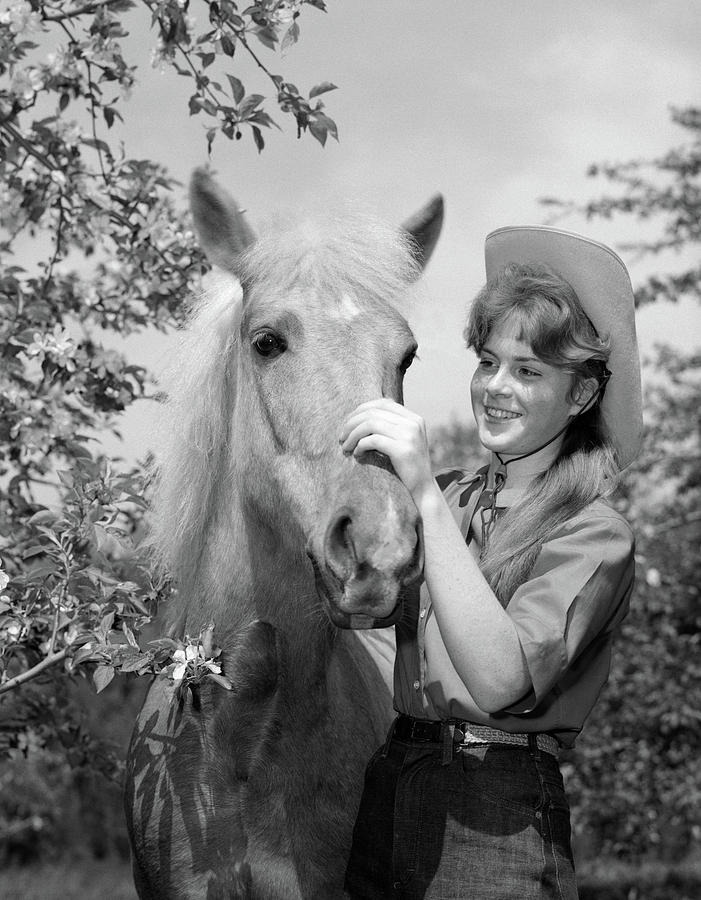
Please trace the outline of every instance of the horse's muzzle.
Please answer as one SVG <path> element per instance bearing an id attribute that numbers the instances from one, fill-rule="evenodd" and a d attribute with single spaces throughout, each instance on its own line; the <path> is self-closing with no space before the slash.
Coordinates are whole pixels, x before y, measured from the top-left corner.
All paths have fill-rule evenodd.
<path id="1" fill-rule="evenodd" d="M 315 562 L 317 589 L 327 605 L 327 612 L 335 625 L 347 628 L 365 628 L 386 627 L 395 623 L 401 614 L 405 589 L 417 581 L 423 569 L 423 544 L 419 519 L 414 506 L 405 503 L 401 505 L 389 504 L 385 517 L 369 517 L 366 510 L 360 511 L 347 506 L 337 511 L 326 527 L 323 544 L 323 563 Z"/>

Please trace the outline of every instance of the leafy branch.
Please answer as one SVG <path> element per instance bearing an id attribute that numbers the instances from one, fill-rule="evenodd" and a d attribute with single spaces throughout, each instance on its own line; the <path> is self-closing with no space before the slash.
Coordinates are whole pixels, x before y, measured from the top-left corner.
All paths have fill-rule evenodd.
<path id="1" fill-rule="evenodd" d="M 103 345 L 105 332 L 123 336 L 146 329 L 178 327 L 205 264 L 195 241 L 189 217 L 175 205 L 174 192 L 179 186 L 159 162 L 131 158 L 113 136 L 114 124 L 125 119 L 137 68 L 148 60 L 132 59 L 125 16 L 149 15 L 156 43 L 155 61 L 194 82 L 189 112 L 210 120 L 202 141 L 209 151 L 216 134 L 236 139 L 248 127 L 259 150 L 264 146 L 263 131 L 275 124 L 262 96 L 246 89 L 237 64 L 251 60 L 274 88 L 270 101 L 295 118 L 298 136 L 307 131 L 320 143 L 338 134 L 319 97 L 335 87 L 327 80 L 314 86 L 307 97 L 274 71 L 264 55 L 291 48 L 298 41 L 300 16 L 307 5 L 325 11 L 323 0 L 256 0 L 244 7 L 228 0 L 105 0 L 101 1 L 9 0 L 0 9 L 0 543 L 0 695 L 3 705 L 32 682 L 44 691 L 70 678 L 86 678 L 100 691 L 118 674 L 150 674 L 170 678 L 183 689 L 209 679 L 230 690 L 210 633 L 180 643 L 167 638 L 142 644 L 139 636 L 171 589 L 136 550 L 145 528 L 150 461 L 128 472 L 102 455 L 92 434 L 119 433 L 119 415 L 134 403 L 157 394 L 146 369 Z M 15 264 L 16 239 L 38 251 L 26 267 Z M 191 14 L 206 16 L 201 29 Z M 216 65 L 225 71 L 219 81 L 213 75 Z M 36 728 L 48 741 L 48 726 Z"/>

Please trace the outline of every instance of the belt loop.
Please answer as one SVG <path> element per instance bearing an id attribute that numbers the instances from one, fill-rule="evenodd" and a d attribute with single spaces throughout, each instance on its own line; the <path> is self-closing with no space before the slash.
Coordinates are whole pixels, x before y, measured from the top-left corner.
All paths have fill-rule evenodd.
<path id="1" fill-rule="evenodd" d="M 442 754 L 441 765 L 444 766 L 449 764 L 452 762 L 454 754 L 454 740 L 453 742 L 455 726 L 451 723 L 445 722 L 442 728 Z"/>
<path id="2" fill-rule="evenodd" d="M 386 740 L 382 748 L 381 755 L 382 758 L 386 758 L 389 752 L 391 742 L 394 736 L 394 734 L 398 721 L 398 717 L 395 717 L 390 726 L 387 736 Z"/>
<path id="3" fill-rule="evenodd" d="M 538 745 L 538 735 L 535 733 L 528 733 L 528 742 L 529 750 L 534 760 L 538 761 L 540 758 L 540 749 Z"/>

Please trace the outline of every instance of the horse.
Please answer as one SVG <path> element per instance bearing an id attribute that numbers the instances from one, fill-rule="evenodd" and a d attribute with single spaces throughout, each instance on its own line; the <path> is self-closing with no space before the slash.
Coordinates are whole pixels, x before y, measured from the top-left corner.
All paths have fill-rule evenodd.
<path id="1" fill-rule="evenodd" d="M 439 194 L 398 229 L 353 213 L 322 224 L 303 222 L 258 238 L 230 194 L 201 168 L 190 179 L 190 205 L 199 242 L 220 276 L 192 312 L 166 405 L 166 423 L 152 510 L 151 549 L 177 586 L 171 616 L 174 636 L 213 634 L 231 691 L 209 678 L 186 690 L 171 678 L 155 678 L 136 721 L 127 757 L 125 805 L 136 888 L 140 898 L 250 898 L 254 900 L 332 900 L 343 896 L 343 879 L 366 762 L 385 737 L 392 715 L 393 625 L 421 576 L 423 551 L 417 509 L 385 456 L 373 452 L 359 458 L 343 454 L 338 439 L 341 424 L 358 403 L 383 395 L 402 402 L 403 376 L 417 349 L 402 309 L 438 239 L 444 212 Z"/>

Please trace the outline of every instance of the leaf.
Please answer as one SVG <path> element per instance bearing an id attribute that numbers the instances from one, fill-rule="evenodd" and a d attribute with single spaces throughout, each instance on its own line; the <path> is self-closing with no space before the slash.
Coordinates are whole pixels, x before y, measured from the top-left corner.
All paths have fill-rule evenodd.
<path id="1" fill-rule="evenodd" d="M 283 55 L 290 47 L 297 43 L 300 33 L 299 25 L 295 20 L 285 34 L 281 42 L 280 51 Z"/>
<path id="2" fill-rule="evenodd" d="M 236 103 L 239 104 L 245 96 L 245 88 L 241 81 L 233 75 L 226 74 L 231 86 L 232 96 Z"/>
<path id="3" fill-rule="evenodd" d="M 324 147 L 327 139 L 327 130 L 323 127 L 312 121 L 309 125 L 309 129 L 311 133 L 319 142 Z"/>
<path id="4" fill-rule="evenodd" d="M 46 508 L 38 511 L 28 519 L 28 524 L 35 525 L 43 524 L 50 525 L 55 523 L 57 518 L 56 512 Z"/>
<path id="5" fill-rule="evenodd" d="M 233 57 L 235 52 L 235 40 L 228 35 L 224 33 L 221 37 L 220 42 L 221 48 L 223 53 L 228 56 Z"/>
<path id="6" fill-rule="evenodd" d="M 169 638 L 160 638 L 160 639 L 149 641 L 148 644 L 156 649 L 165 649 L 173 651 L 179 649 L 182 645 L 178 642 Z"/>
<path id="7" fill-rule="evenodd" d="M 102 636 L 105 642 L 108 634 L 112 628 L 114 622 L 115 614 L 113 610 L 103 617 L 100 623 L 98 631 Z"/>
<path id="8" fill-rule="evenodd" d="M 119 112 L 119 111 L 110 106 L 106 106 L 103 110 L 103 114 L 106 122 L 109 128 L 111 128 L 114 121 L 116 118 L 123 122 L 123 118 Z"/>
<path id="9" fill-rule="evenodd" d="M 33 340 L 36 329 L 32 328 L 24 329 L 16 333 L 13 337 L 12 342 L 16 345 L 29 345 Z"/>
<path id="10" fill-rule="evenodd" d="M 93 660 L 99 657 L 92 648 L 86 648 L 82 647 L 72 654 L 71 658 L 74 666 L 76 666 L 89 660 Z"/>
<path id="11" fill-rule="evenodd" d="M 259 127 L 252 125 L 252 129 L 254 141 L 259 153 L 264 149 L 264 140 L 263 136 Z"/>
<path id="12" fill-rule="evenodd" d="M 40 554 L 46 553 L 46 547 L 37 545 L 35 545 L 24 550 L 22 554 L 22 559 L 28 559 L 32 557 L 36 556 Z"/>
<path id="13" fill-rule="evenodd" d="M 107 687 L 113 679 L 115 675 L 114 667 L 102 665 L 101 666 L 97 666 L 92 675 L 94 685 L 97 693 L 99 693 Z"/>
<path id="14" fill-rule="evenodd" d="M 47 577 L 54 575 L 58 572 L 58 565 L 54 559 L 50 558 L 46 558 L 37 563 L 32 565 L 30 569 L 24 576 L 24 580 L 26 584 L 39 584 L 44 581 Z"/>
<path id="15" fill-rule="evenodd" d="M 312 88 L 309 94 L 309 99 L 313 99 L 315 97 L 327 92 L 338 89 L 336 85 L 328 81 L 324 81 L 317 85 Z"/>
<path id="16" fill-rule="evenodd" d="M 137 650 L 140 650 L 139 646 L 137 642 L 131 629 L 123 620 L 122 625 L 122 630 L 126 637 L 128 642 L 131 646 Z"/>
<path id="17" fill-rule="evenodd" d="M 246 119 L 265 99 L 264 95 L 255 94 L 247 95 L 239 107 L 239 115 L 241 120 Z"/>
<path id="18" fill-rule="evenodd" d="M 92 456 L 87 447 L 82 443 L 77 440 L 66 440 L 64 443 L 64 447 L 71 452 L 74 457 L 79 460 L 91 460 Z"/>
<path id="19" fill-rule="evenodd" d="M 100 139 L 92 138 L 82 138 L 80 142 L 87 146 L 88 146 L 108 155 L 111 155 L 111 150 L 108 144 Z"/>
<path id="20" fill-rule="evenodd" d="M 136 656 L 127 660 L 121 664 L 120 669 L 121 673 L 129 673 L 147 669 L 151 665 L 151 660 L 149 656 L 145 655 L 143 656 Z"/>
<path id="21" fill-rule="evenodd" d="M 208 672 L 205 676 L 215 682 L 228 691 L 233 691 L 234 687 L 233 683 L 227 678 L 223 676 L 216 673 Z"/>
<path id="22" fill-rule="evenodd" d="M 256 110 L 254 114 L 247 120 L 251 123 L 255 123 L 261 126 L 278 128 L 278 130 L 281 130 L 279 125 L 274 121 L 268 113 L 261 109 L 262 110 Z"/>
<path id="23" fill-rule="evenodd" d="M 334 121 L 323 114 L 316 112 L 315 119 L 310 122 L 309 129 L 313 136 L 324 146 L 326 142 L 327 136 L 329 133 L 338 140 L 337 129 Z"/>
<path id="24" fill-rule="evenodd" d="M 121 543 L 117 537 L 98 524 L 93 525 L 93 534 L 96 546 L 99 551 L 109 557 L 113 555 L 118 555 L 122 547 Z"/>
<path id="25" fill-rule="evenodd" d="M 134 596 L 129 598 L 129 601 L 134 608 L 140 613 L 144 616 L 150 616 L 151 613 L 144 603 L 142 603 L 140 599 Z"/>
<path id="26" fill-rule="evenodd" d="M 74 486 L 74 481 L 73 476 L 71 472 L 67 470 L 58 470 L 57 475 L 62 484 L 66 487 L 71 488 Z"/>

